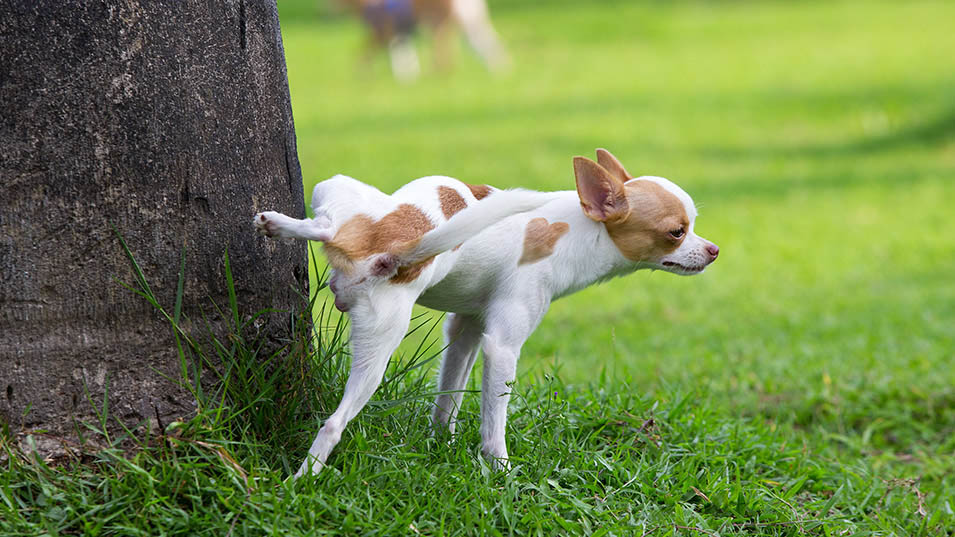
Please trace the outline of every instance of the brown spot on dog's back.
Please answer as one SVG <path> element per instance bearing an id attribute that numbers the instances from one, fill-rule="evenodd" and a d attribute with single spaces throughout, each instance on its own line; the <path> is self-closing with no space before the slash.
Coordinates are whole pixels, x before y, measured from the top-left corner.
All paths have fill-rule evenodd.
<path id="1" fill-rule="evenodd" d="M 434 227 L 427 215 L 412 204 L 401 204 L 395 210 L 376 221 L 366 215 L 360 214 L 353 217 L 343 224 L 334 237 L 324 245 L 330 265 L 339 270 L 350 272 L 353 263 L 376 253 L 392 252 L 406 246 L 419 238 Z M 407 267 L 401 267 L 396 278 L 401 274 L 407 274 L 414 265 Z M 425 266 L 432 261 L 427 260 L 417 264 Z"/>
<path id="2" fill-rule="evenodd" d="M 438 196 L 442 212 L 446 218 L 449 218 L 461 210 L 467 207 L 465 199 L 453 188 L 446 186 L 438 186 Z"/>
<path id="3" fill-rule="evenodd" d="M 536 262 L 551 255 L 559 238 L 569 230 L 569 225 L 564 222 L 556 222 L 551 224 L 543 217 L 531 219 L 526 228 L 522 255 L 518 263 L 519 265 Z"/>
<path id="4" fill-rule="evenodd" d="M 657 259 L 679 247 L 683 239 L 675 240 L 668 232 L 690 225 L 683 203 L 673 194 L 657 183 L 647 180 L 639 180 L 626 183 L 625 188 L 629 211 L 626 217 L 620 220 L 606 223 L 606 228 L 612 240 L 623 255 L 633 261 L 643 261 Z"/>
<path id="5" fill-rule="evenodd" d="M 477 200 L 480 200 L 487 196 L 491 193 L 492 189 L 489 185 L 476 185 L 466 184 L 466 185 Z"/>

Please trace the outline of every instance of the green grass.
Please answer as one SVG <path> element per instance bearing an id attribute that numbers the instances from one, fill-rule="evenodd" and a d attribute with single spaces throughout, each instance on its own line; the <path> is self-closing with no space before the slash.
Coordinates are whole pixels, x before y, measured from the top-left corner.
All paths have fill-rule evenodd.
<path id="1" fill-rule="evenodd" d="M 422 316 L 375 400 L 348 429 L 321 476 L 294 483 L 283 481 L 305 453 L 319 420 L 331 412 L 343 386 L 347 360 L 340 354 L 341 326 L 325 312 L 321 352 L 311 354 L 294 345 L 263 365 L 253 345 L 224 345 L 230 388 L 197 395 L 206 402 L 199 416 L 133 456 L 111 449 L 62 466 L 29 461 L 11 447 L 0 480 L 0 534 L 429 535 L 953 535 L 955 500 L 955 72 L 955 4 L 943 2 L 491 2 L 495 22 L 514 56 L 515 70 L 492 78 L 463 46 L 452 74 L 429 73 L 408 87 L 391 81 L 383 58 L 363 74 L 356 66 L 362 28 L 350 18 L 320 18 L 312 2 L 280 2 L 295 122 L 306 187 L 341 172 L 391 190 L 418 176 L 441 172 L 470 182 L 554 190 L 573 188 L 571 157 L 607 146 L 635 173 L 666 176 L 683 186 L 701 207 L 696 231 L 722 246 L 721 258 L 702 277 L 682 278 L 662 273 L 637 273 L 557 301 L 524 349 L 507 433 L 515 470 L 495 474 L 478 455 L 478 397 L 466 395 L 462 429 L 450 447 L 429 437 L 427 423 L 433 347 L 417 352 L 431 324 Z"/>

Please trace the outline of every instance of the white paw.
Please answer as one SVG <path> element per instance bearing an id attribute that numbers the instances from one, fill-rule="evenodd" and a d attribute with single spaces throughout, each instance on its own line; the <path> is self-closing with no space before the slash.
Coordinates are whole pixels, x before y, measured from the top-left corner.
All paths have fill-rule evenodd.
<path id="1" fill-rule="evenodd" d="M 280 235 L 280 228 L 277 219 L 278 213 L 274 211 L 265 211 L 255 215 L 253 219 L 254 224 L 258 232 L 264 236 L 273 237 Z"/>
<path id="2" fill-rule="evenodd" d="M 325 466 L 322 462 L 315 458 L 308 456 L 302 464 L 297 472 L 293 475 L 293 479 L 299 479 L 299 478 L 309 474 L 313 475 L 317 475 Z"/>
<path id="3" fill-rule="evenodd" d="M 512 469 L 506 449 L 488 449 L 486 446 L 482 451 L 483 455 L 488 460 L 493 470 L 501 472 L 508 472 Z"/>
<path id="4" fill-rule="evenodd" d="M 491 467 L 496 471 L 501 472 L 510 472 L 511 468 L 512 468 L 509 459 L 503 458 L 494 458 L 490 460 Z"/>

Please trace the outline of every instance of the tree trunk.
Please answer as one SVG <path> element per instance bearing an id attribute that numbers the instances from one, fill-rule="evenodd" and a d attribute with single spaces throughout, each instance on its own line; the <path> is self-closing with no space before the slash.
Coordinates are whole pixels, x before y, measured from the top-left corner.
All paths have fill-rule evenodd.
<path id="1" fill-rule="evenodd" d="M 99 1 L 7 0 L 0 5 L 0 276 L 0 418 L 15 430 L 46 429 L 51 437 L 68 436 L 76 421 L 92 419 L 88 398 L 100 404 L 108 388 L 110 412 L 130 424 L 189 416 L 194 402 L 169 379 L 179 378 L 179 362 L 171 328 L 146 301 L 118 284 L 136 280 L 113 227 L 124 237 L 164 307 L 173 308 L 182 248 L 186 249 L 184 311 L 199 320 L 201 307 L 213 325 L 221 320 L 210 302 L 229 307 L 223 260 L 227 248 L 241 311 L 250 314 L 269 308 L 287 311 L 301 306 L 298 293 L 307 287 L 306 251 L 303 243 L 258 240 L 250 220 L 255 211 L 273 209 L 304 216 L 303 193 L 275 0 L 187 1 L 106 0 Z M 278 338 L 288 329 L 288 313 L 267 316 L 261 333 Z"/>

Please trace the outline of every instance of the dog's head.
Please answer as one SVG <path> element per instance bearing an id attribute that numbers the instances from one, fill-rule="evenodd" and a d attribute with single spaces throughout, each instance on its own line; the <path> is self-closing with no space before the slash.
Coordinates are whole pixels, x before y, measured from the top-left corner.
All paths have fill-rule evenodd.
<path id="1" fill-rule="evenodd" d="M 697 211 L 689 195 L 675 184 L 663 178 L 647 176 L 634 178 L 611 153 L 603 149 L 597 149 L 598 163 L 584 157 L 575 157 L 574 162 L 577 189 L 583 211 L 591 219 L 604 224 L 612 240 L 624 257 L 642 266 L 684 275 L 698 274 L 718 257 L 719 247 L 694 233 L 694 227 Z"/>

